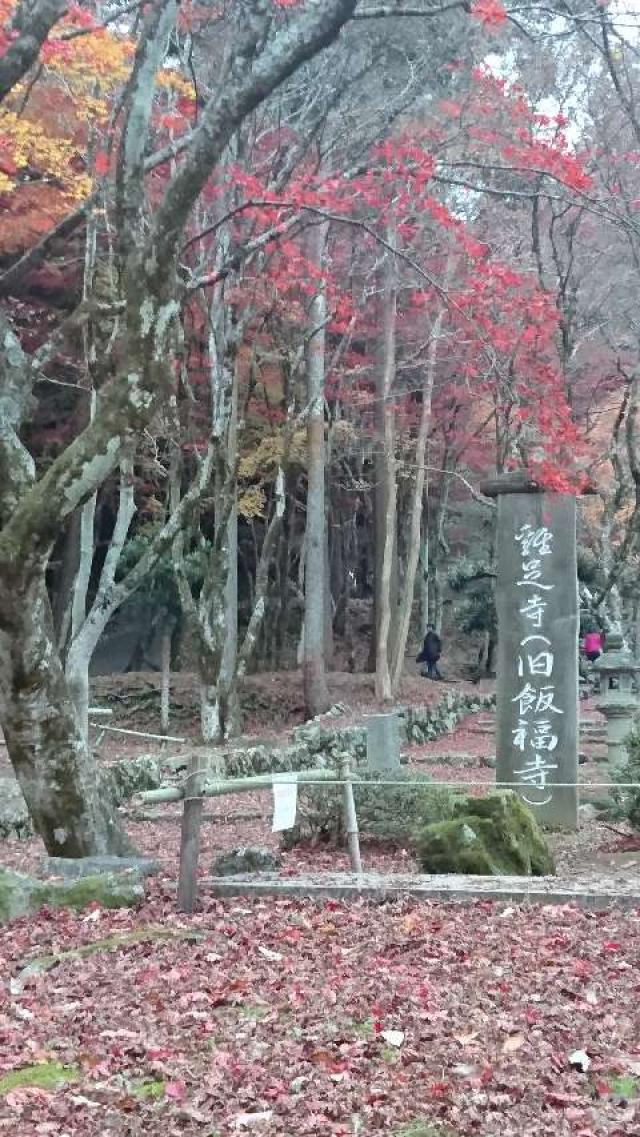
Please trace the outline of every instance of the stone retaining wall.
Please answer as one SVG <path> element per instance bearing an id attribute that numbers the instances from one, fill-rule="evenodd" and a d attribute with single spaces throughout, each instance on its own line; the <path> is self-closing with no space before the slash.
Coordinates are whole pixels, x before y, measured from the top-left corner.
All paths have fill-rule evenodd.
<path id="1" fill-rule="evenodd" d="M 252 747 L 230 746 L 216 755 L 217 773 L 229 777 L 312 768 L 335 767 L 346 753 L 354 770 L 366 765 L 366 723 L 361 723 L 347 726 L 334 725 L 327 715 L 302 725 L 292 732 L 291 743 L 285 746 L 263 745 Z M 434 707 L 396 707 L 400 720 L 400 736 L 402 744 L 432 741 L 449 732 L 466 716 L 495 706 L 495 694 L 460 693 L 448 691 Z"/>

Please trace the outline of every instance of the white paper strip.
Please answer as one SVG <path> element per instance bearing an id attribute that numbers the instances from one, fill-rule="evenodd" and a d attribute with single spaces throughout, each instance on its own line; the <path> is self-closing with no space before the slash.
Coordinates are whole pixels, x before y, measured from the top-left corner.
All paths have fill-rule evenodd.
<path id="1" fill-rule="evenodd" d="M 274 774 L 272 782 L 274 805 L 274 811 L 272 827 L 272 832 L 277 832 L 291 828 L 295 825 L 297 808 L 297 798 L 298 790 L 297 775 L 293 774 L 293 780 L 291 774 L 283 775 Z"/>

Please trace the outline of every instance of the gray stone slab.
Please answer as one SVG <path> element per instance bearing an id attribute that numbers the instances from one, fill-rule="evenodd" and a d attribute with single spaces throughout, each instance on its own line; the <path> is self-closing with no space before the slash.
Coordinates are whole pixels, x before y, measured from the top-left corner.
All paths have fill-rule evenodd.
<path id="1" fill-rule="evenodd" d="M 392 712 L 384 714 L 374 715 L 365 717 L 367 744 L 367 769 L 372 772 L 387 772 L 398 770 L 400 766 L 400 742 L 399 719 L 397 712 Z"/>
<path id="2" fill-rule="evenodd" d="M 498 499 L 498 570 L 496 597 L 499 624 L 497 714 L 497 781 L 516 784 L 518 792 L 543 825 L 568 830 L 577 827 L 578 713 L 578 600 L 576 562 L 575 499 L 566 495 L 539 493 L 502 493 Z"/>
<path id="3" fill-rule="evenodd" d="M 71 858 L 49 857 L 44 858 L 42 863 L 43 871 L 52 876 L 59 876 L 71 880 L 98 875 L 128 872 L 134 872 L 141 876 L 155 875 L 162 869 L 159 862 L 150 858 L 136 857 L 120 857 L 108 855 L 81 858 Z"/>
<path id="4" fill-rule="evenodd" d="M 587 909 L 601 909 L 613 906 L 632 908 L 640 905 L 640 889 L 605 879 L 591 886 L 580 883 L 564 882 L 555 878 L 404 875 L 361 874 L 335 873 L 283 879 L 274 873 L 230 878 L 209 878 L 202 881 L 202 888 L 218 896 L 250 897 L 254 896 L 297 897 L 351 899 L 392 900 L 410 897 L 427 901 L 464 902 L 487 900 L 555 905 L 574 904 Z"/>

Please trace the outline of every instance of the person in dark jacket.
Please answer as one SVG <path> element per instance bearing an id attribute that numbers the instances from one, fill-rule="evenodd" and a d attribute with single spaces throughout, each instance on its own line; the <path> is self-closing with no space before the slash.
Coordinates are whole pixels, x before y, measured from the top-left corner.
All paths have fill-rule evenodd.
<path id="1" fill-rule="evenodd" d="M 426 677 L 439 680 L 443 678 L 437 665 L 441 655 L 442 649 L 442 641 L 432 624 L 428 625 L 427 632 L 425 636 L 422 649 L 416 660 L 417 663 L 426 662 L 426 672 L 423 668 L 421 674 Z"/>

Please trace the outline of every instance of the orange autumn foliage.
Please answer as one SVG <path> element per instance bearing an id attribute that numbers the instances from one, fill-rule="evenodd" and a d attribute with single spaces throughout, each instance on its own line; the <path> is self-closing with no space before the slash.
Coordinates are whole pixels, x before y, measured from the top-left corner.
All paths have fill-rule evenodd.
<path id="1" fill-rule="evenodd" d="M 0 255 L 19 252 L 60 221 L 74 206 L 84 200 L 93 188 L 90 154 L 108 123 L 114 94 L 129 74 L 134 47 L 125 37 L 100 26 L 87 11 L 73 4 L 44 44 L 38 66 L 17 85 L 0 108 L 0 213 L 11 218 L 11 225 L 2 225 Z M 15 0 L 0 0 L 0 55 L 11 39 L 11 20 Z"/>

